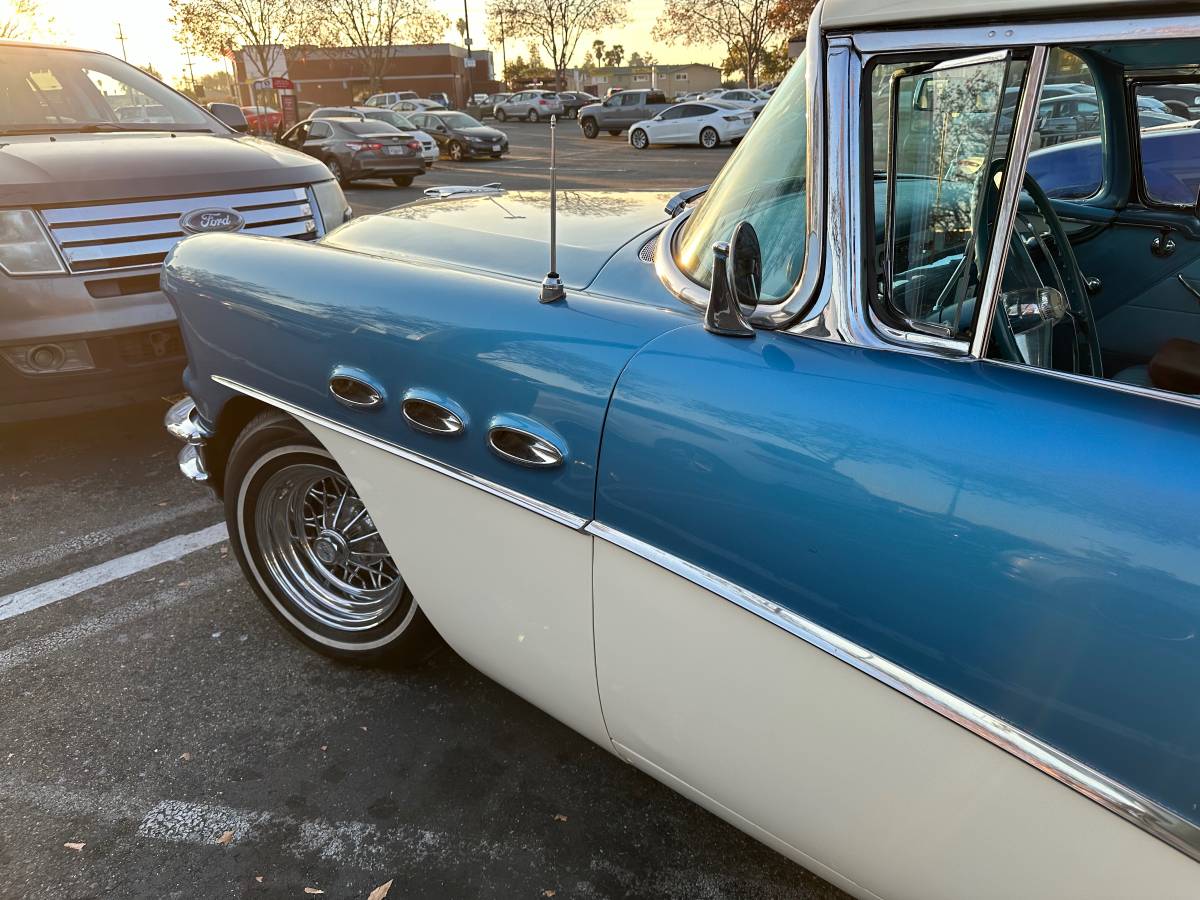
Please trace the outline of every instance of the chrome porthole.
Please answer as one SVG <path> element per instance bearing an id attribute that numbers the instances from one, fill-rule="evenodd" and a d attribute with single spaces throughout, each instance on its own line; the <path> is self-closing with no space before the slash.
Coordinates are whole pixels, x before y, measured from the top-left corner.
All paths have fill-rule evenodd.
<path id="1" fill-rule="evenodd" d="M 276 586 L 294 606 L 319 624 L 343 632 L 361 632 L 380 625 L 396 611 L 404 595 L 404 582 L 365 506 L 344 475 L 331 467 L 312 462 L 290 464 L 271 474 L 262 487 L 254 511 L 255 537 L 259 554 Z"/>

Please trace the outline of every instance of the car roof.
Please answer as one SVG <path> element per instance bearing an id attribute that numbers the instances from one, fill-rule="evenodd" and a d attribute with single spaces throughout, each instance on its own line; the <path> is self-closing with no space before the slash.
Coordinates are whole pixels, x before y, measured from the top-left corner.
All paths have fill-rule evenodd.
<path id="1" fill-rule="evenodd" d="M 903 26 L 914 23 L 935 23 L 944 27 L 961 21 L 1033 18 L 1070 18 L 1086 15 L 1136 14 L 1142 16 L 1175 12 L 1194 11 L 1194 4 L 1184 0 L 876 0 L 868 4 L 860 0 L 824 0 L 821 10 L 821 28 L 826 29 Z"/>

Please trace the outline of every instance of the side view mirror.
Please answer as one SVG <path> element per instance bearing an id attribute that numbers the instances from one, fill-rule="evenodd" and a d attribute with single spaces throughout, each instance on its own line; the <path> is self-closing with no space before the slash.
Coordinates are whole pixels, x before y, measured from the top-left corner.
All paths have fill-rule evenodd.
<path id="1" fill-rule="evenodd" d="M 246 133 L 249 129 L 247 120 L 241 109 L 235 104 L 215 102 L 208 107 L 210 113 L 226 125 L 241 133 Z"/>
<path id="2" fill-rule="evenodd" d="M 719 242 L 713 246 L 714 260 L 709 300 L 705 311 L 704 326 L 711 333 L 733 337 L 754 337 L 754 330 L 745 316 L 757 306 L 761 289 L 761 248 L 755 230 L 749 222 L 743 221 L 736 227 L 730 242 Z"/>

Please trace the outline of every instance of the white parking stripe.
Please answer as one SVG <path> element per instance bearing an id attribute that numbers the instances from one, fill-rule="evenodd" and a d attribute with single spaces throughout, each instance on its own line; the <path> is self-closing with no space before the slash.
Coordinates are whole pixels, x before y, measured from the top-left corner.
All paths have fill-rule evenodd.
<path id="1" fill-rule="evenodd" d="M 171 587 L 144 595 L 99 615 L 84 617 L 50 633 L 14 645 L 0 651 L 0 675 L 12 669 L 38 661 L 53 653 L 69 648 L 80 642 L 129 625 L 141 618 L 161 613 L 194 598 L 241 582 L 239 570 L 232 565 L 218 567 L 201 576 Z"/>
<path id="2" fill-rule="evenodd" d="M 127 520 L 114 526 L 67 539 L 29 552 L 0 560 L 0 580 L 15 572 L 61 560 L 68 555 L 103 546 L 118 538 L 165 524 L 187 515 L 205 510 L 218 508 L 214 500 L 207 497 L 199 497 L 192 501 L 168 507 L 138 519 Z"/>
<path id="3" fill-rule="evenodd" d="M 227 529 L 223 522 L 198 531 L 170 538 L 152 546 L 23 590 L 0 597 L 0 621 L 40 608 L 91 589 L 177 559 L 227 539 Z"/>

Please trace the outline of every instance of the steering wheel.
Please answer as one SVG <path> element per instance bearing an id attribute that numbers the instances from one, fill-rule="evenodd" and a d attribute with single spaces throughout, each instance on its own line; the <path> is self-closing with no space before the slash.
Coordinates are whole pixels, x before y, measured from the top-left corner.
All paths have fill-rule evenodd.
<path id="1" fill-rule="evenodd" d="M 1073 353 L 1073 369 L 1074 373 L 1103 377 L 1101 352 L 1087 285 L 1066 232 L 1048 196 L 1031 174 L 1025 173 L 1022 189 L 1029 195 L 1037 212 L 1045 222 L 1049 232 L 1050 242 L 1039 241 L 1051 265 L 1056 269 L 1068 309 L 1067 313 L 1074 327 L 1076 347 L 1081 337 L 1086 344 L 1084 353 Z M 995 160 L 989 168 L 985 182 L 982 210 L 976 237 L 976 259 L 983 260 L 990 249 L 992 224 L 998 204 L 999 187 L 996 175 L 1007 161 Z M 995 311 L 992 339 L 1000 357 L 1015 362 L 1025 362 L 1007 311 L 999 303 Z M 1014 233 L 1012 248 L 1028 255 L 1024 242 Z"/>

